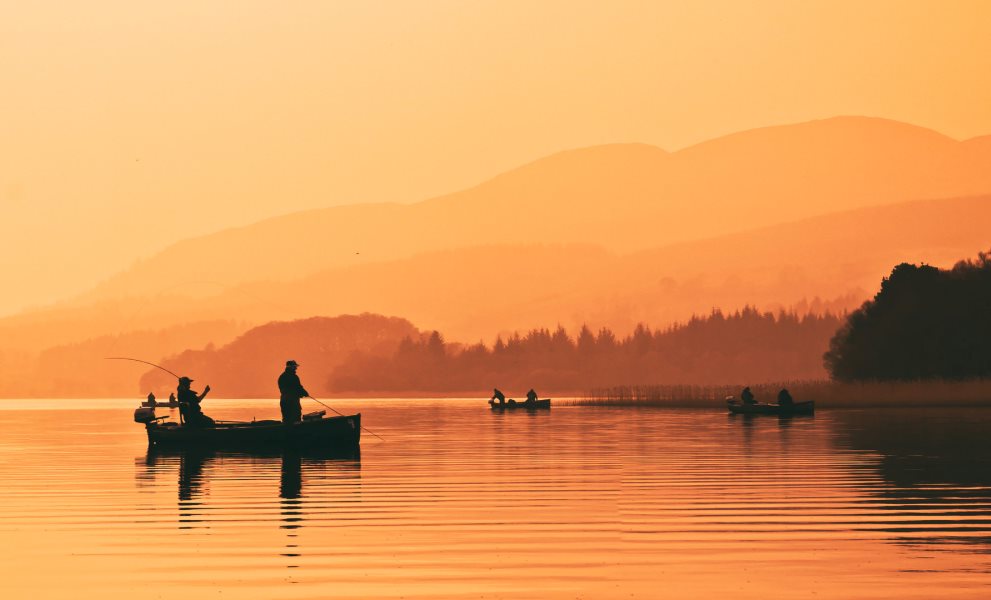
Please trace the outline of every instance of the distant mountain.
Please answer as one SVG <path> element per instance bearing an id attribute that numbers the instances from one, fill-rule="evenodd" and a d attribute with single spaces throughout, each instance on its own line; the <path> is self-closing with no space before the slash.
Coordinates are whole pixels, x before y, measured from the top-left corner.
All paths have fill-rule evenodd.
<path id="1" fill-rule="evenodd" d="M 438 329 L 456 341 L 490 340 L 497 334 L 560 323 L 572 330 L 587 322 L 592 327 L 608 326 L 622 335 L 640 321 L 659 327 L 717 307 L 729 310 L 752 304 L 761 308 L 790 307 L 820 299 L 820 308 L 853 309 L 870 296 L 892 264 L 923 261 L 944 266 L 991 246 L 991 196 L 921 201 L 843 212 L 745 232 L 621 255 L 588 245 L 506 245 L 433 252 L 406 259 L 328 270 L 292 281 L 253 283 L 228 289 L 209 298 L 181 300 L 173 296 L 134 299 L 143 327 L 184 319 L 203 321 L 233 314 L 250 323 L 362 312 L 402 315 L 423 328 Z M 79 329 L 118 326 L 121 303 L 113 302 L 80 309 L 66 308 L 20 322 L 12 318 L 0 321 L 0 334 L 11 340 L 24 337 L 35 341 L 45 322 L 53 324 L 46 335 L 55 336 Z"/>
<path id="2" fill-rule="evenodd" d="M 405 337 L 417 338 L 421 333 L 406 319 L 369 314 L 339 316 L 334 318 L 318 317 L 288 322 L 273 322 L 249 330 L 230 343 L 218 348 L 211 347 L 200 350 L 190 350 L 163 360 L 161 364 L 175 373 L 195 377 L 197 385 L 193 388 L 201 392 L 206 384 L 211 385 L 213 397 L 278 397 L 277 379 L 289 358 L 301 363 L 299 374 L 307 390 L 316 397 L 325 395 L 330 373 L 354 352 L 375 356 L 390 356 Z M 150 370 L 141 377 L 139 389 L 155 391 L 165 395 L 176 387 L 176 379 L 159 370 Z"/>
<path id="3" fill-rule="evenodd" d="M 120 397 L 136 394 L 136 380 L 148 367 L 137 362 L 106 360 L 110 356 L 135 358 L 154 361 L 162 356 L 190 349 L 208 348 L 213 344 L 226 344 L 247 328 L 246 324 L 228 320 L 214 320 L 183 323 L 162 328 L 137 330 L 117 335 L 101 335 L 79 342 L 53 345 L 38 353 L 26 352 L 0 353 L 0 397 Z"/>
<path id="4" fill-rule="evenodd" d="M 659 327 L 715 308 L 734 309 L 750 304 L 763 308 L 785 308 L 820 299 L 822 308 L 851 310 L 871 295 L 891 265 L 910 260 L 950 266 L 959 258 L 991 247 L 991 196 L 913 202 L 848 211 L 701 241 L 670 245 L 622 256 L 589 245 L 491 246 L 431 253 L 408 259 L 325 271 L 286 285 L 252 284 L 191 305 L 209 316 L 234 303 L 257 321 L 269 307 L 263 300 L 274 302 L 291 292 L 295 314 L 338 314 L 367 310 L 382 314 L 402 314 L 422 327 L 441 330 L 453 340 L 470 341 L 557 323 L 573 330 L 585 323 L 594 327 L 609 326 L 622 335 L 641 321 Z M 251 308 L 244 304 L 245 297 L 258 299 Z"/>
<path id="5" fill-rule="evenodd" d="M 214 294 L 217 288 L 252 281 L 290 281 L 329 267 L 358 267 L 370 262 L 407 258 L 421 253 L 488 244 L 588 243 L 617 252 L 628 252 L 755 228 L 832 212 L 922 198 L 963 196 L 991 192 L 991 145 L 982 138 L 959 142 L 930 130 L 884 119 L 843 117 L 786 126 L 763 128 L 730 135 L 672 153 L 642 144 L 617 144 L 563 152 L 510 171 L 470 189 L 412 204 L 351 205 L 297 213 L 179 243 L 101 284 L 79 302 L 168 292 L 200 297 Z"/>

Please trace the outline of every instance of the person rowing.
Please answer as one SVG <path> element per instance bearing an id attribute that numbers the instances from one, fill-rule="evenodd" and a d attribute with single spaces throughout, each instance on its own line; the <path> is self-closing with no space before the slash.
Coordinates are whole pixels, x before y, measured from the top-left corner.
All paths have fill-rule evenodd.
<path id="1" fill-rule="evenodd" d="M 741 399 L 744 405 L 753 405 L 757 404 L 757 400 L 752 392 L 749 387 L 745 387 L 741 393 Z"/>
<path id="2" fill-rule="evenodd" d="M 490 399 L 490 403 L 495 403 L 493 402 L 498 399 L 499 405 L 505 405 L 506 401 L 505 395 L 498 389 L 494 387 L 494 392 L 492 398 Z"/>

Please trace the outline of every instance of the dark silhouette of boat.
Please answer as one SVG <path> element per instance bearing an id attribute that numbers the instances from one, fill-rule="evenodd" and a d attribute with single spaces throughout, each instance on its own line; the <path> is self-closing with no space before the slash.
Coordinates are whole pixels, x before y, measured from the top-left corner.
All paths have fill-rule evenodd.
<path id="1" fill-rule="evenodd" d="M 503 403 L 497 402 L 493 400 L 489 401 L 490 407 L 494 410 L 513 410 L 518 409 L 527 410 L 550 409 L 551 405 L 551 399 L 542 399 L 531 402 L 518 402 L 510 398 L 507 402 Z"/>
<path id="2" fill-rule="evenodd" d="M 731 414 L 756 414 L 779 415 L 810 415 L 814 414 L 815 401 L 797 402 L 791 405 L 767 404 L 745 404 L 737 402 L 735 399 L 729 399 L 726 403 Z"/>
<path id="3" fill-rule="evenodd" d="M 284 424 L 280 421 L 268 420 L 244 422 L 234 421 L 217 421 L 214 426 L 204 427 L 181 425 L 175 422 L 161 422 L 157 419 L 145 423 L 149 446 L 162 447 L 198 447 L 249 450 L 280 447 L 299 448 L 342 449 L 357 448 L 360 442 L 361 414 L 327 417 L 322 412 L 308 415 L 299 423 Z"/>
<path id="4" fill-rule="evenodd" d="M 151 401 L 146 400 L 141 402 L 141 407 L 149 408 L 178 408 L 179 404 L 178 401 L 157 401 L 159 400 Z"/>

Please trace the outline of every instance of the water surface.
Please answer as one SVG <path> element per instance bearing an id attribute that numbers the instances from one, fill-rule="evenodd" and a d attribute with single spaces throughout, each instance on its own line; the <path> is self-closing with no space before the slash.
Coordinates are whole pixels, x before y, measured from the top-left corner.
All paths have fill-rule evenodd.
<path id="1" fill-rule="evenodd" d="M 991 592 L 991 411 L 823 411 L 813 418 L 731 417 L 717 411 L 558 407 L 539 413 L 491 413 L 479 400 L 334 401 L 337 410 L 363 412 L 363 423 L 386 440 L 364 435 L 360 456 L 336 457 L 286 454 L 148 453 L 143 428 L 130 420 L 135 401 L 0 401 L 0 475 L 5 485 L 0 500 L 0 590 L 4 597 L 315 598 L 987 598 Z M 214 418 L 270 418 L 278 414 L 277 402 L 209 400 L 204 409 Z"/>

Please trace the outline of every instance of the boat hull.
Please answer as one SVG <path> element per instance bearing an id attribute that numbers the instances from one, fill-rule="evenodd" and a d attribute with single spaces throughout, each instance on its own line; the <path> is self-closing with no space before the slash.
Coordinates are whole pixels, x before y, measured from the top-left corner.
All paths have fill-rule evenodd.
<path id="1" fill-rule="evenodd" d="M 489 403 L 491 408 L 498 411 L 507 410 L 531 410 L 550 409 L 551 405 L 551 399 L 542 399 L 531 402 L 517 402 L 513 400 L 510 400 L 503 404 L 490 400 Z"/>
<path id="2" fill-rule="evenodd" d="M 212 427 L 189 427 L 172 422 L 166 423 L 149 422 L 146 426 L 149 445 L 156 447 L 200 447 L 230 449 L 244 449 L 286 447 L 303 448 L 334 448 L 338 449 L 355 448 L 360 445 L 360 414 L 326 418 L 310 419 L 288 425 L 275 421 L 239 422 L 221 422 Z"/>
<path id="3" fill-rule="evenodd" d="M 761 414 L 791 416 L 794 415 L 810 415 L 814 414 L 815 406 L 814 401 L 798 402 L 790 406 L 783 406 L 776 404 L 741 404 L 734 401 L 728 401 L 727 403 L 730 413 L 735 414 Z"/>

